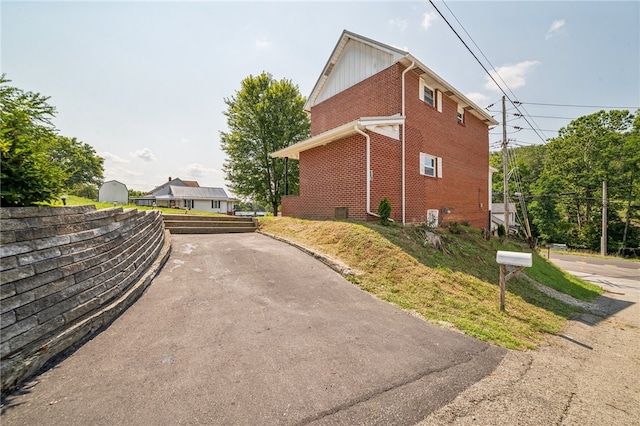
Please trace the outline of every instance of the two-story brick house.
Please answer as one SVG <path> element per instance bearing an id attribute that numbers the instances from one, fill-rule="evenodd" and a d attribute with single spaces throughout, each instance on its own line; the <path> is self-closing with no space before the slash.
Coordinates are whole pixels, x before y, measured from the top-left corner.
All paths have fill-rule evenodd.
<path id="1" fill-rule="evenodd" d="M 488 126 L 498 124 L 493 118 L 409 53 L 344 30 L 304 108 L 311 114 L 311 137 L 272 154 L 273 157 L 298 160 L 300 172 L 300 195 L 283 197 L 282 215 L 315 218 L 331 218 L 346 212 L 350 219 L 375 220 L 378 203 L 386 196 L 392 205 L 392 219 L 401 223 L 467 221 L 475 227 L 489 227 L 490 189 Z"/>

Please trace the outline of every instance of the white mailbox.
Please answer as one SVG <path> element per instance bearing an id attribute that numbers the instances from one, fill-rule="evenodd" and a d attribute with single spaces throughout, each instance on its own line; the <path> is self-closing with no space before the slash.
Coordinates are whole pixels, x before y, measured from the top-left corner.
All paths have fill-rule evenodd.
<path id="1" fill-rule="evenodd" d="M 525 253 L 506 251 L 498 251 L 496 257 L 496 262 L 502 265 L 507 265 L 525 267 L 532 267 L 532 253 Z"/>

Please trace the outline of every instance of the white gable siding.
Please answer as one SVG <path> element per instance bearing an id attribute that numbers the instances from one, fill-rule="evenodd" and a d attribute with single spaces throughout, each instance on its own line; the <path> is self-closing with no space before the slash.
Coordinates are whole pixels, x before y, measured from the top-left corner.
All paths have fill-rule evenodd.
<path id="1" fill-rule="evenodd" d="M 395 59 L 392 54 L 358 41 L 350 40 L 347 44 L 338 62 L 331 71 L 324 86 L 315 103 L 319 103 L 381 71 L 393 65 Z"/>

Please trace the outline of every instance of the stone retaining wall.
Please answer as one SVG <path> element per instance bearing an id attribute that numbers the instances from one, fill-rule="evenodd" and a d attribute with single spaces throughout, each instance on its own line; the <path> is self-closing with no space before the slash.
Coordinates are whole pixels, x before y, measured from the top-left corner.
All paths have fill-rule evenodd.
<path id="1" fill-rule="evenodd" d="M 170 235 L 164 229 L 162 217 L 159 211 L 142 211 L 118 208 L 95 210 L 94 206 L 71 207 L 0 208 L 0 389 L 5 393 L 42 367 L 47 361 L 112 320 L 141 294 L 168 258 L 170 247 Z"/>

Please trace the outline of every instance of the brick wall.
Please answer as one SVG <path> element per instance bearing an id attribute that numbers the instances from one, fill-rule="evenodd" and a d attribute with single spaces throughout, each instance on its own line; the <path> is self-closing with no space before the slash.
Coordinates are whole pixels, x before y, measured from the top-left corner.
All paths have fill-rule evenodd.
<path id="1" fill-rule="evenodd" d="M 488 133 L 486 124 L 471 114 L 465 113 L 464 124 L 459 124 L 457 118 L 457 103 L 442 93 L 442 113 L 419 99 L 419 76 L 409 71 L 406 75 L 406 125 L 399 130 L 406 133 L 406 223 L 426 221 L 427 209 L 438 209 L 440 222 L 467 221 L 474 227 L 487 227 L 488 217 Z M 349 218 L 374 221 L 376 219 L 366 214 L 366 189 L 365 138 L 360 134 L 300 153 L 300 197 L 288 197 L 283 200 L 283 215 L 314 218 L 332 218 L 336 206 L 349 206 Z M 375 116 L 389 116 L 401 113 L 402 65 L 396 64 L 311 108 L 311 131 L 314 136 L 360 117 Z M 371 140 L 371 168 L 373 175 L 371 186 L 371 210 L 376 213 L 379 200 L 386 196 L 392 204 L 392 219 L 402 221 L 401 142 L 370 132 Z M 443 178 L 432 178 L 420 175 L 420 152 L 443 158 Z"/>
<path id="2" fill-rule="evenodd" d="M 138 297 L 167 258 L 169 251 L 169 239 L 165 234 L 162 217 L 158 211 L 143 212 L 133 209 L 114 208 L 96 211 L 93 206 L 59 208 L 37 207 L 0 209 L 0 328 L 1 384 L 3 392 L 10 389 L 23 379 L 34 373 L 48 360 L 110 321 Z"/>
<path id="3" fill-rule="evenodd" d="M 406 80 L 406 140 L 407 180 L 406 185 L 407 201 L 406 222 L 421 221 L 426 214 L 427 208 L 440 210 L 440 223 L 468 221 L 472 226 L 480 228 L 488 226 L 488 156 L 489 146 L 487 125 L 467 111 L 464 117 L 464 124 L 459 124 L 457 118 L 457 103 L 446 95 L 442 94 L 442 113 L 419 99 L 419 77 L 410 71 Z M 443 158 L 443 177 L 439 179 L 420 175 L 420 152 Z M 450 212 L 443 214 L 442 209 L 446 209 Z"/>

